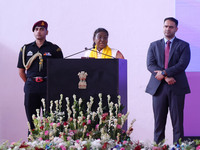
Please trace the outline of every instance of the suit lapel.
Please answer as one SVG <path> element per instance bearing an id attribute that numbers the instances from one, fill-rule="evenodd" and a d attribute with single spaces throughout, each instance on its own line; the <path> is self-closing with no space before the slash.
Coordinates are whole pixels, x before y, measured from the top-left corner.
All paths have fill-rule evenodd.
<path id="1" fill-rule="evenodd" d="M 164 68 L 165 58 L 165 44 L 164 39 L 161 39 L 160 42 L 160 49 L 159 47 L 160 51 L 160 56 L 162 64 L 163 69 Z"/>
<path id="2" fill-rule="evenodd" d="M 175 50 L 178 44 L 178 39 L 176 37 L 173 41 L 173 43 L 172 43 L 169 55 L 169 63 L 171 58 L 172 57 Z"/>

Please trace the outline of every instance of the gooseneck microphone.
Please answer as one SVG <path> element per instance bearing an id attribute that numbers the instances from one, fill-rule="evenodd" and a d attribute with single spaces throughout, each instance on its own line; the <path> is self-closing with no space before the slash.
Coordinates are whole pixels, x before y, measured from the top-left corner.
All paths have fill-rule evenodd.
<path id="1" fill-rule="evenodd" d="M 69 55 L 63 58 L 65 58 L 66 59 L 73 56 L 86 51 L 86 49 L 81 51 L 80 51 L 76 53 Z"/>
<path id="2" fill-rule="evenodd" d="M 116 58 L 110 55 L 108 55 L 98 51 L 97 49 L 97 51 L 93 50 L 95 48 L 89 48 L 85 47 L 85 50 L 88 50 L 96 52 L 103 55 L 108 56 L 114 59 L 116 59 Z"/>
<path id="3" fill-rule="evenodd" d="M 110 55 L 108 55 L 98 51 L 97 49 L 97 51 L 93 50 L 93 48 L 94 47 L 90 48 L 85 47 L 85 49 L 81 51 L 75 53 L 67 56 L 63 58 L 66 59 L 73 56 L 83 52 L 87 51 L 87 50 L 96 52 L 103 55 L 108 56 L 114 59 L 116 59 L 116 58 Z"/>

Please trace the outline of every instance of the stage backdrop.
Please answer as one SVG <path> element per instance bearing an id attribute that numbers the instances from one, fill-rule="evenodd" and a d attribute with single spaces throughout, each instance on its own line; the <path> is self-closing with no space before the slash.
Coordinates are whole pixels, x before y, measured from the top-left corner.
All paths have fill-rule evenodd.
<path id="1" fill-rule="evenodd" d="M 177 36 L 190 43 L 191 53 L 191 60 L 190 64 L 187 69 L 187 74 L 189 81 L 189 82 L 191 89 L 191 94 L 186 95 L 185 107 L 184 116 L 185 114 L 184 121 L 184 126 L 185 136 L 190 137 L 196 137 L 196 136 L 200 137 L 200 130 L 199 126 L 200 124 L 199 109 L 200 103 L 199 99 L 200 71 L 200 41 L 199 43 L 200 35 L 200 21 L 199 17 L 200 11 L 200 1 L 198 0 L 183 0 L 179 1 L 177 0 L 176 3 L 176 16 L 179 20 L 179 31 L 177 32 Z"/>

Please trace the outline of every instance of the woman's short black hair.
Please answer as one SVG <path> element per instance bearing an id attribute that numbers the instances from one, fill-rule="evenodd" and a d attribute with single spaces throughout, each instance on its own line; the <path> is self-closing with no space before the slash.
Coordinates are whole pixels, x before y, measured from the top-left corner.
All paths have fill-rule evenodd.
<path id="1" fill-rule="evenodd" d="M 107 35 L 108 37 L 109 35 L 108 31 L 104 28 L 99 28 L 97 29 L 96 29 L 93 36 L 93 40 L 94 40 L 97 33 L 101 32 L 105 32 Z M 93 47 L 95 47 L 95 43 L 93 43 Z"/>
<path id="2" fill-rule="evenodd" d="M 94 39 L 97 33 L 101 32 L 105 32 L 107 35 L 108 37 L 109 35 L 109 34 L 107 30 L 103 28 L 100 28 L 96 29 L 94 33 L 93 38 Z"/>

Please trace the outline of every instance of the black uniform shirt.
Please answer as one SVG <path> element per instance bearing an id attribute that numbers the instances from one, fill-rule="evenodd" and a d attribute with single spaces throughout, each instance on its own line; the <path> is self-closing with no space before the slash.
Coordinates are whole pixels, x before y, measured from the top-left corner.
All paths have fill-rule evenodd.
<path id="1" fill-rule="evenodd" d="M 42 55 L 43 59 L 43 67 L 40 72 L 39 69 L 39 57 L 36 58 L 33 62 L 30 67 L 27 71 L 27 75 L 26 73 L 27 78 L 32 77 L 40 76 L 41 77 L 46 77 L 47 75 L 47 59 L 52 58 L 63 58 L 63 55 L 61 50 L 57 45 L 50 43 L 52 42 L 45 41 L 43 45 L 39 48 L 38 47 L 36 44 L 36 42 L 33 42 L 29 44 L 25 45 L 26 46 L 25 51 L 25 65 L 31 57 L 36 53 L 39 51 Z M 22 53 L 22 48 L 19 54 L 18 63 L 17 67 L 26 69 L 25 68 L 23 64 Z"/>

